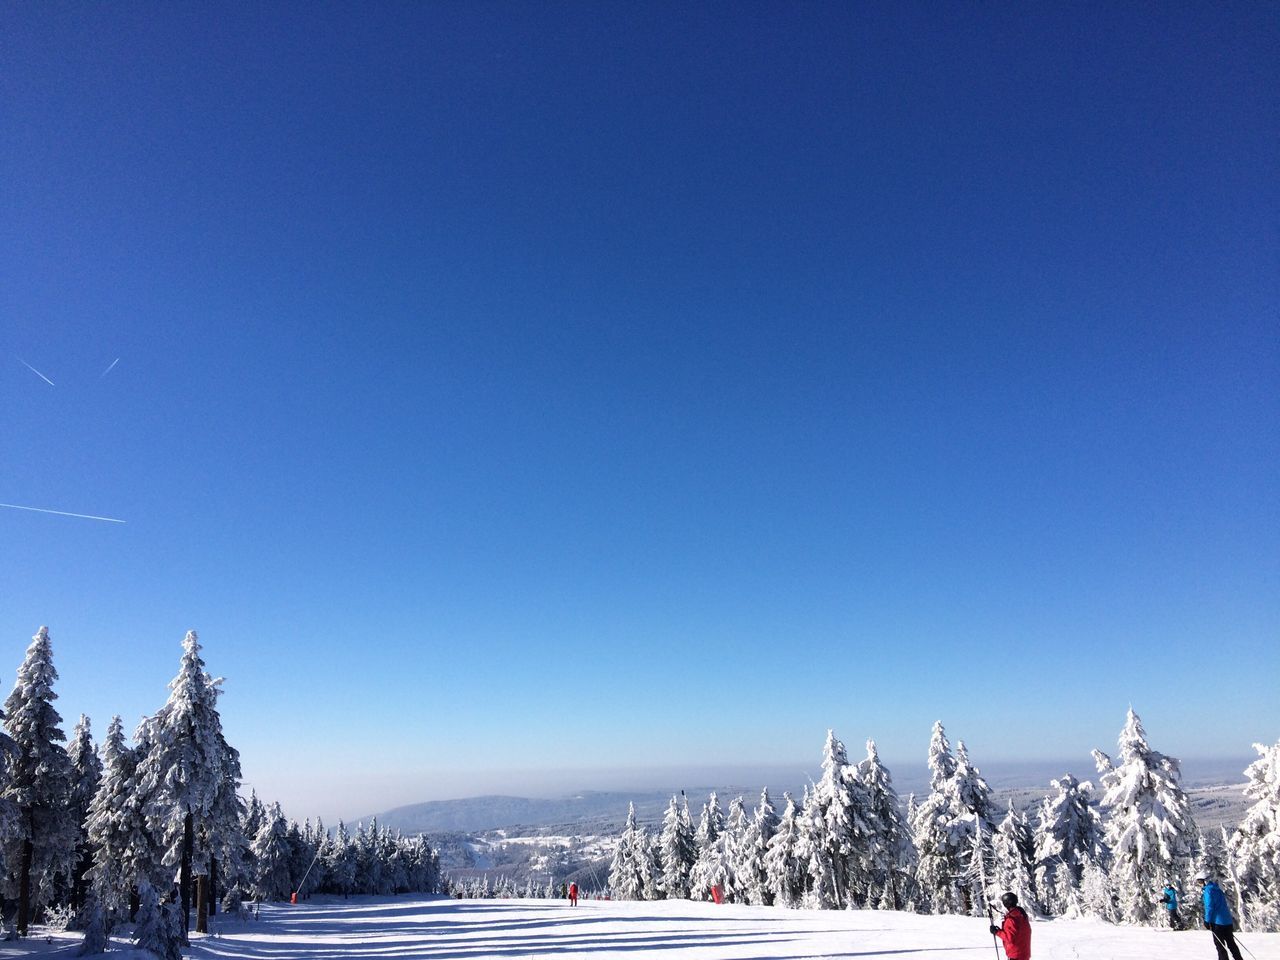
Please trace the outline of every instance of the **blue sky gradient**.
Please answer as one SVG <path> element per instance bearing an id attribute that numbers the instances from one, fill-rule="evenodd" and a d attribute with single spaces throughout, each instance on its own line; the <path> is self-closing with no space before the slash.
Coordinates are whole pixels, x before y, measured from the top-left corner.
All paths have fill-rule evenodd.
<path id="1" fill-rule="evenodd" d="M 816 761 L 828 725 L 852 746 L 873 735 L 889 762 L 923 764 L 932 721 L 968 743 L 975 762 L 1074 756 L 1111 747 L 1132 703 L 1159 749 L 1181 756 L 1240 755 L 1279 736 L 1280 269 L 1280 11 L 1267 4 L 1127 6 L 391 3 L 352 5 L 8 6 L 4 11 L 0 340 L 0 501 L 123 518 L 126 526 L 0 509 L 0 633 L 13 670 L 40 623 L 52 629 L 64 716 L 135 719 L 162 704 L 186 628 L 200 629 L 210 670 L 228 677 L 224 720 L 252 784 L 302 814 L 342 815 L 484 787 L 593 786 L 591 770 Z"/>

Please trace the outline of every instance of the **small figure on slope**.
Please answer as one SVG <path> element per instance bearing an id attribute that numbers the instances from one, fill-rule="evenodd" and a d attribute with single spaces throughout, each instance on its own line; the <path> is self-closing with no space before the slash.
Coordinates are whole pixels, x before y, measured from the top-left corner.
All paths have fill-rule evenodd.
<path id="1" fill-rule="evenodd" d="M 1018 904 L 1017 895 L 1007 891 L 1000 899 L 1006 911 L 1002 926 L 990 926 L 990 933 L 1000 938 L 1003 943 L 1008 960 L 1030 960 L 1031 927 L 1028 916 Z"/>
<path id="2" fill-rule="evenodd" d="M 1221 889 L 1206 873 L 1202 872 L 1196 875 L 1196 881 L 1202 885 L 1203 915 L 1205 926 L 1211 931 L 1219 960 L 1227 960 L 1229 950 L 1234 960 L 1242 960 L 1241 952 L 1234 939 L 1234 920 Z"/>
<path id="3" fill-rule="evenodd" d="M 1164 886 L 1160 902 L 1165 908 L 1167 912 L 1170 928 L 1176 930 L 1182 929 L 1178 913 L 1178 901 L 1177 894 L 1171 880 Z"/>
<path id="4" fill-rule="evenodd" d="M 568 886 L 568 896 L 571 906 L 576 906 L 578 901 L 578 887 L 576 882 L 570 882 Z"/>

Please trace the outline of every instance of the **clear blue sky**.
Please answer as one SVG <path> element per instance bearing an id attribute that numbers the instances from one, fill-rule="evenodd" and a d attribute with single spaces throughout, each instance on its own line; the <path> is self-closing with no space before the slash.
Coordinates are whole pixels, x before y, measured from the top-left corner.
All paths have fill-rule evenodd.
<path id="1" fill-rule="evenodd" d="M 1280 735 L 1280 325 L 1280 9 L 1273 4 L 463 4 L 9 4 L 0 14 L 4 67 L 0 74 L 0 501 L 126 519 L 126 525 L 0 510 L 0 668 L 13 672 L 38 625 L 51 626 L 66 725 L 87 711 L 99 736 L 114 711 L 131 725 L 163 702 L 186 628 L 200 630 L 210 670 L 227 677 L 224 719 L 251 783 L 298 814 L 350 815 L 401 802 L 507 787 L 608 785 L 601 770 L 816 762 L 828 725 L 852 746 L 873 735 L 890 763 L 921 764 L 935 718 L 983 762 L 1062 756 L 1090 775 L 1089 748 L 1111 749 L 1131 702 L 1158 748 L 1184 757 L 1239 755 Z"/>

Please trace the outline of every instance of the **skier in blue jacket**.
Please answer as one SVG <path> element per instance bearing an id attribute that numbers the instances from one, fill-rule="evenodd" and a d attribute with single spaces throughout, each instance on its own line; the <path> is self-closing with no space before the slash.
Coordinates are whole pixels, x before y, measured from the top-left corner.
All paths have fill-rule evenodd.
<path id="1" fill-rule="evenodd" d="M 1171 929 L 1182 929 L 1178 913 L 1178 901 L 1177 894 L 1172 882 L 1168 882 L 1163 889 L 1161 902 L 1166 909 Z"/>
<path id="2" fill-rule="evenodd" d="M 1195 878 L 1202 886 L 1202 893 L 1205 925 L 1213 934 L 1218 960 L 1228 960 L 1228 948 L 1234 960 L 1243 960 L 1240 951 L 1234 940 L 1234 920 L 1221 889 L 1206 873 L 1200 872 Z"/>

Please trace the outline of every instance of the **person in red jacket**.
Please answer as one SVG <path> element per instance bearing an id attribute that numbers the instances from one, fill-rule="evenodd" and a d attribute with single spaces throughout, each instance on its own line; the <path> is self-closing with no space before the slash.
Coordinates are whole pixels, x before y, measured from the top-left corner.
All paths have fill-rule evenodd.
<path id="1" fill-rule="evenodd" d="M 571 882 L 568 887 L 568 896 L 572 906 L 576 906 L 578 899 L 578 888 L 576 882 Z"/>
<path id="2" fill-rule="evenodd" d="M 1011 960 L 1030 960 L 1031 929 L 1029 919 L 1018 903 L 1016 894 L 1007 891 L 1001 898 L 1001 902 L 1007 911 L 1001 927 L 991 926 L 989 931 L 1002 940 L 1007 957 Z"/>

